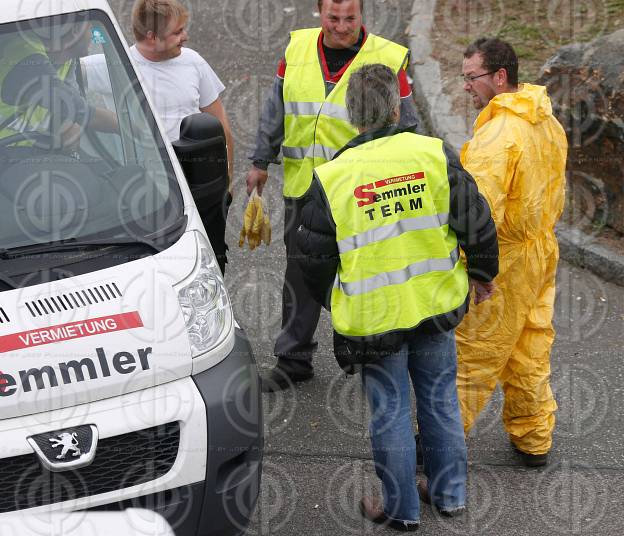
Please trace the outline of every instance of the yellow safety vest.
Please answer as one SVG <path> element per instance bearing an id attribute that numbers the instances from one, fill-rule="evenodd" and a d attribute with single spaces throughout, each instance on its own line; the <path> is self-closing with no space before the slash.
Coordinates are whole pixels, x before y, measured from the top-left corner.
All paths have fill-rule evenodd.
<path id="1" fill-rule="evenodd" d="M 6 103 L 0 99 L 0 125 L 13 117 L 14 119 L 0 131 L 0 139 L 19 132 L 40 130 L 49 117 L 49 111 L 41 106 L 26 102 L 21 107 Z M 48 57 L 47 51 L 40 40 L 33 34 L 21 34 L 5 41 L 0 48 L 0 88 L 11 70 L 20 62 L 30 56 L 36 54 Z M 58 69 L 57 74 L 61 80 L 65 80 L 74 64 L 70 59 Z M 26 141 L 18 145 L 32 144 Z"/>
<path id="2" fill-rule="evenodd" d="M 331 92 L 326 97 L 325 82 L 319 58 L 318 41 L 321 28 L 294 30 L 285 54 L 286 66 L 283 89 L 285 138 L 282 147 L 284 167 L 284 181 L 283 196 L 291 198 L 298 198 L 304 195 L 310 186 L 313 168 L 326 162 L 351 139 L 359 133 L 349 122 L 345 102 L 346 91 L 350 75 L 366 64 L 380 63 L 386 65 L 398 74 L 406 61 L 408 50 L 402 46 L 369 33 L 364 44 Z"/>
<path id="3" fill-rule="evenodd" d="M 447 173 L 447 163 L 442 140 L 405 132 L 362 143 L 346 150 L 334 160 L 318 167 L 315 171 L 328 201 L 335 224 L 340 261 L 331 298 L 332 321 L 335 331 L 344 336 L 361 337 L 414 328 L 427 319 L 453 311 L 464 303 L 468 294 L 468 278 L 460 257 L 456 235 L 449 225 L 450 188 Z"/>

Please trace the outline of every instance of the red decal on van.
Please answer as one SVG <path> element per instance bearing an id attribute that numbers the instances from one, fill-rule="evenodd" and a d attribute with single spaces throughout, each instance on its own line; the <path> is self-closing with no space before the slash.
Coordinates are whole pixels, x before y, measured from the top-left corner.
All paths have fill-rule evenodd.
<path id="1" fill-rule="evenodd" d="M 5 353 L 11 351 L 85 337 L 140 327 L 144 326 L 138 311 L 130 312 L 69 323 L 12 334 L 0 337 L 0 353 Z"/>

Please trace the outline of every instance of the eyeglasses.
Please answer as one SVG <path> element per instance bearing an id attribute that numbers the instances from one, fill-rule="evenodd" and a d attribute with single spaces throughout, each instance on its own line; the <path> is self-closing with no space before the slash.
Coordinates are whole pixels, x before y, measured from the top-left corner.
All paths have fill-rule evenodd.
<path id="1" fill-rule="evenodd" d="M 466 76 L 468 75 L 459 75 L 462 80 L 466 83 L 470 84 L 475 80 L 482 77 L 496 73 L 498 71 L 492 71 L 490 72 L 484 73 L 480 75 Z"/>

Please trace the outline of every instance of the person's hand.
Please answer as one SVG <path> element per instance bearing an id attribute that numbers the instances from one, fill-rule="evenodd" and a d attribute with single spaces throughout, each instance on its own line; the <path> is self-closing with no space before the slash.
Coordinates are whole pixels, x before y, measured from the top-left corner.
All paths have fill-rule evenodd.
<path id="1" fill-rule="evenodd" d="M 80 146 L 80 138 L 82 130 L 78 124 L 71 123 L 63 126 L 60 132 L 60 142 L 62 150 L 67 153 L 72 153 L 78 151 Z"/>
<path id="2" fill-rule="evenodd" d="M 234 194 L 233 187 L 233 183 L 234 171 L 233 162 L 229 161 L 228 162 L 228 191 L 232 197 L 233 199 Z"/>
<path id="3" fill-rule="evenodd" d="M 493 296 L 496 287 L 494 282 L 484 282 L 474 279 L 470 278 L 469 283 L 470 291 L 474 290 L 474 304 L 477 305 L 489 299 Z"/>
<path id="4" fill-rule="evenodd" d="M 106 133 L 119 133 L 119 125 L 117 115 L 113 112 L 104 108 L 95 108 L 88 126 L 94 130 Z"/>
<path id="5" fill-rule="evenodd" d="M 268 178 L 268 171 L 260 169 L 252 165 L 246 177 L 247 192 L 250 196 L 254 188 L 257 188 L 257 194 L 261 196 L 264 185 Z"/>

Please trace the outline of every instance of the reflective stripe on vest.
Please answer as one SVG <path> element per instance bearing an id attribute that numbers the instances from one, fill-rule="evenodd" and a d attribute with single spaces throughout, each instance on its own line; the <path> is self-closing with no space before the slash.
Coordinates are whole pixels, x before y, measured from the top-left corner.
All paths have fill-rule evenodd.
<path id="1" fill-rule="evenodd" d="M 284 197 L 298 198 L 304 195 L 310 185 L 314 167 L 326 162 L 351 139 L 359 133 L 349 122 L 345 102 L 346 89 L 351 74 L 366 64 L 379 63 L 387 65 L 398 74 L 408 56 L 406 48 L 369 33 L 362 47 L 330 94 L 326 96 L 325 82 L 319 58 L 318 48 L 319 28 L 292 31 L 290 42 L 286 50 L 286 69 L 283 89 L 284 111 L 284 139 L 282 149 L 284 164 Z"/>
<path id="2" fill-rule="evenodd" d="M 456 247 L 448 258 L 438 259 L 429 259 L 411 264 L 403 269 L 390 272 L 383 272 L 372 277 L 360 281 L 347 283 L 341 281 L 337 278 L 335 284 L 343 293 L 349 296 L 364 294 L 389 285 L 398 285 L 407 282 L 413 277 L 435 271 L 449 271 L 454 268 L 459 258 L 459 251 Z"/>
<path id="3" fill-rule="evenodd" d="M 285 110 L 285 114 L 296 116 L 303 116 L 308 115 L 317 116 L 322 109 L 323 115 L 336 119 L 348 122 L 349 120 L 348 113 L 346 107 L 337 104 L 318 102 L 289 102 L 284 105 Z"/>
<path id="4" fill-rule="evenodd" d="M 331 298 L 332 320 L 335 331 L 346 336 L 366 336 L 413 328 L 426 319 L 452 311 L 462 305 L 468 293 L 467 275 L 460 259 L 457 239 L 449 224 L 450 190 L 442 141 L 405 132 L 370 141 L 346 150 L 334 160 L 316 168 L 316 174 L 327 198 L 336 228 L 340 262 Z"/>
<path id="5" fill-rule="evenodd" d="M 338 242 L 338 248 L 340 253 L 344 253 L 382 240 L 398 236 L 408 231 L 429 229 L 438 227 L 448 224 L 448 213 L 432 215 L 401 220 L 395 223 L 370 230 L 344 239 Z"/>
<path id="6" fill-rule="evenodd" d="M 337 151 L 330 147 L 319 145 L 314 145 L 307 147 L 293 147 L 283 146 L 282 149 L 283 156 L 293 159 L 314 158 L 315 155 L 326 160 L 331 160 Z"/>

